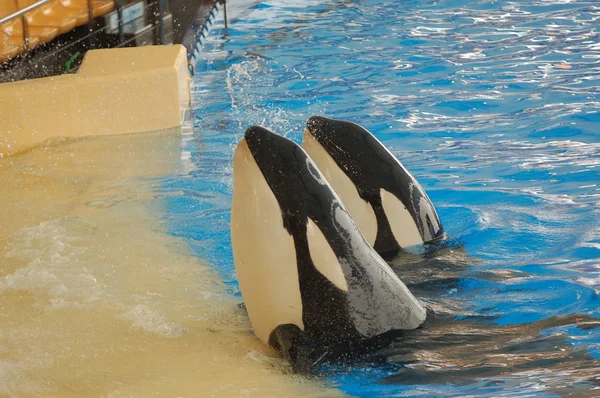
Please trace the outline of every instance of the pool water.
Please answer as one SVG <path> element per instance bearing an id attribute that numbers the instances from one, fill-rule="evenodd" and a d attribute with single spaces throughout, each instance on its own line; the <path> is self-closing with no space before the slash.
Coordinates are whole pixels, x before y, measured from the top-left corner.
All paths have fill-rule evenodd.
<path id="1" fill-rule="evenodd" d="M 451 239 L 435 253 L 402 254 L 390 264 L 433 314 L 422 329 L 409 333 L 385 349 L 352 364 L 328 364 L 319 370 L 323 381 L 353 396 L 560 396 L 565 395 L 600 396 L 600 106 L 600 7 L 593 1 L 562 0 L 308 1 L 271 0 L 228 3 L 231 19 L 228 31 L 217 21 L 198 58 L 193 88 L 194 132 L 182 144 L 182 158 L 193 166 L 189 172 L 163 181 L 161 191 L 184 193 L 166 196 L 165 220 L 172 235 L 183 239 L 221 276 L 230 294 L 241 301 L 232 261 L 229 228 L 233 150 L 247 127 L 259 123 L 299 143 L 306 120 L 314 114 L 350 120 L 369 128 L 406 166 L 428 192 Z"/>

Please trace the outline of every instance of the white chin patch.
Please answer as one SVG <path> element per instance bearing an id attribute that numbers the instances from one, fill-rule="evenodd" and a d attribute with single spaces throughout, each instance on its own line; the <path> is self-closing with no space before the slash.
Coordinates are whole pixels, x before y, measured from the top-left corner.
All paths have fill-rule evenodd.
<path id="1" fill-rule="evenodd" d="M 408 210 L 400 200 L 393 194 L 381 188 L 380 192 L 383 209 L 390 225 L 394 236 L 399 245 L 403 248 L 423 244 L 423 240 L 417 226 Z"/>
<path id="2" fill-rule="evenodd" d="M 292 236 L 284 229 L 281 211 L 276 199 L 254 159 L 245 140 L 243 138 L 238 145 L 234 158 L 234 177 L 231 222 L 231 234 L 235 267 L 243 297 L 251 323 L 256 334 L 263 342 L 268 343 L 269 334 L 280 324 L 294 324 L 303 330 L 302 308 L 294 243 Z"/>
<path id="3" fill-rule="evenodd" d="M 337 257 L 321 231 L 317 225 L 309 218 L 307 226 L 307 236 L 310 254 L 313 263 L 319 272 L 340 289 L 347 292 L 348 290 L 348 285 L 341 266 Z"/>
<path id="4" fill-rule="evenodd" d="M 312 135 L 307 128 L 303 136 L 302 147 L 312 159 L 331 186 L 349 213 L 369 244 L 374 245 L 377 234 L 377 222 L 376 217 L 371 205 L 360 197 L 356 187 L 347 175 L 342 171 L 334 160 L 329 154 Z"/>

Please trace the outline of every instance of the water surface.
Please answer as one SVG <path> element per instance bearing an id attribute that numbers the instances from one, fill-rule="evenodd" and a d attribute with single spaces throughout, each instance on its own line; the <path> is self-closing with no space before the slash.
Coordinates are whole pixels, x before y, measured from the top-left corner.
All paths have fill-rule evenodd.
<path id="1" fill-rule="evenodd" d="M 196 252 L 222 276 L 231 294 L 241 300 L 232 263 L 228 228 L 231 193 L 231 159 L 235 145 L 247 127 L 259 123 L 298 142 L 311 114 L 356 121 L 369 129 L 416 175 L 434 202 L 451 240 L 438 252 L 402 255 L 391 264 L 432 313 L 423 329 L 408 334 L 389 347 L 355 364 L 322 366 L 323 379 L 355 396 L 515 396 L 600 395 L 600 299 L 600 140 L 597 133 L 600 125 L 600 37 L 597 31 L 600 9 L 594 1 L 423 1 L 297 1 L 275 0 L 229 5 L 232 21 L 227 31 L 215 25 L 196 66 L 193 95 L 196 101 L 194 134 L 183 146 L 184 155 L 194 164 L 194 171 L 163 186 L 166 191 L 183 191 L 186 195 L 167 199 L 167 219 L 173 235 L 188 239 Z"/>

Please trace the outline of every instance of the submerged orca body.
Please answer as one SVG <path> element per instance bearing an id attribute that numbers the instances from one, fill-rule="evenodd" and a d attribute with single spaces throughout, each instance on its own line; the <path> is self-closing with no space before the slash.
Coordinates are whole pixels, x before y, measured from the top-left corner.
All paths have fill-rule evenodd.
<path id="1" fill-rule="evenodd" d="M 241 291 L 253 329 L 260 339 L 282 353 L 298 371 L 338 347 L 350 347 L 354 344 L 373 340 L 391 331 L 415 329 L 424 322 L 427 312 L 387 264 L 366 241 L 335 192 L 306 153 L 300 146 L 261 127 L 250 127 L 239 143 L 234 156 L 234 183 L 231 222 L 231 232 L 234 260 Z"/>
<path id="2" fill-rule="evenodd" d="M 380 255 L 387 257 L 395 256 L 401 248 L 441 240 L 446 236 L 434 206 L 421 186 L 396 158 L 368 131 L 355 123 L 316 116 L 309 119 L 303 138 L 303 147 L 336 191 L 367 240 Z"/>

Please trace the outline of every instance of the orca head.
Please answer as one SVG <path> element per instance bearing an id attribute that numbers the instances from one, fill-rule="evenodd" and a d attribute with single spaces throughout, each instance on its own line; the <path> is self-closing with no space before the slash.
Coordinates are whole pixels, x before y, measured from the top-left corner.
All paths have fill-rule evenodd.
<path id="1" fill-rule="evenodd" d="M 366 129 L 355 123 L 315 116 L 308 120 L 302 145 L 339 195 L 369 242 L 382 256 L 394 256 L 402 248 L 437 241 L 445 237 L 444 230 L 433 205 L 422 187 L 389 150 Z"/>
<path id="2" fill-rule="evenodd" d="M 263 168 L 267 174 L 276 173 L 276 167 L 270 168 L 270 160 L 286 161 L 290 156 L 275 156 L 275 152 L 261 150 L 269 147 L 275 150 L 274 145 L 268 145 L 273 134 L 261 127 L 253 126 L 247 130 L 244 138 L 239 141 L 234 156 L 233 191 L 231 217 L 231 237 L 235 268 L 245 304 L 255 333 L 264 342 L 268 342 L 270 333 L 281 324 L 294 325 L 303 330 L 302 305 L 293 237 L 286 230 L 282 221 L 282 210 L 274 193 L 263 173 Z"/>
<path id="3" fill-rule="evenodd" d="M 234 262 L 242 294 L 253 329 L 260 339 L 279 351 L 292 362 L 304 363 L 307 355 L 315 355 L 341 342 L 363 341 L 396 330 L 415 329 L 425 320 L 425 310 L 393 271 L 366 241 L 335 192 L 303 149 L 292 141 L 277 135 L 262 127 L 253 126 L 246 131 L 244 139 L 240 140 L 234 156 L 234 180 L 231 221 L 231 233 Z"/>

